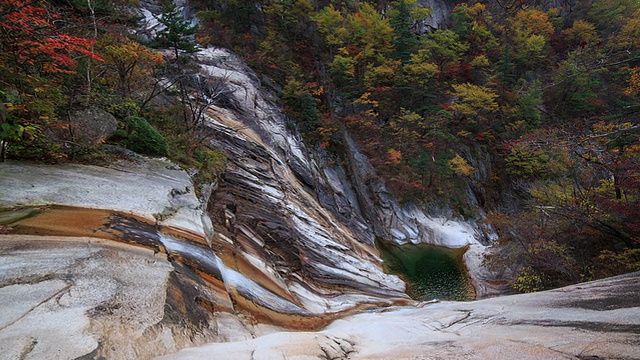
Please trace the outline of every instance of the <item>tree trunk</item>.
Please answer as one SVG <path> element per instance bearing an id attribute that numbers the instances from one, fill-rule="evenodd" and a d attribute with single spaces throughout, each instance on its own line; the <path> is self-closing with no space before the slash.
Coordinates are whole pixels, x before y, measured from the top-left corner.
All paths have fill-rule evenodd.
<path id="1" fill-rule="evenodd" d="M 617 200 L 621 200 L 622 198 L 622 192 L 619 179 L 615 174 L 613 176 L 615 193 L 615 197 Z"/>

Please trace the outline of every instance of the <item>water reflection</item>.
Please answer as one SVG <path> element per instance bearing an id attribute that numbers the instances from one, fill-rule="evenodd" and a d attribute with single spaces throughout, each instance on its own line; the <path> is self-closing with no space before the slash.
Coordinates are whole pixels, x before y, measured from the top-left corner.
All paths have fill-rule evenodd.
<path id="1" fill-rule="evenodd" d="M 452 249 L 425 244 L 417 245 L 404 245 L 400 246 L 384 244 L 378 241 L 378 248 L 380 249 L 386 271 L 400 276 L 407 282 L 407 294 L 415 300 L 426 301 L 434 299 L 463 301 L 475 299 L 475 294 L 462 262 L 462 257 L 466 249 Z"/>

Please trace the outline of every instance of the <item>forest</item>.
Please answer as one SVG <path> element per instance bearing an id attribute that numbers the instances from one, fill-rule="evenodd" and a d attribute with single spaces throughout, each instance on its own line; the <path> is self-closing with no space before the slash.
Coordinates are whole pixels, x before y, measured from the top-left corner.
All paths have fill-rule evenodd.
<path id="1" fill-rule="evenodd" d="M 640 3 L 635 0 L 530 0 L 444 1 L 452 8 L 447 21 L 436 28 L 427 25 L 433 10 L 416 0 L 376 1 L 326 0 L 190 0 L 199 22 L 188 22 L 171 2 L 162 3 L 158 20 L 165 28 L 153 37 L 134 36 L 130 30 L 141 19 L 135 11 L 136 0 L 0 0 L 0 136 L 3 158 L 55 161 L 101 162 L 109 156 L 99 146 L 56 140 L 51 134 L 65 129 L 70 110 L 98 106 L 118 119 L 118 132 L 111 140 L 140 153 L 169 157 L 185 166 L 201 168 L 205 177 L 224 169 L 224 155 L 206 146 L 206 135 L 198 131 L 206 106 L 214 102 L 225 105 L 224 84 L 208 84 L 219 91 L 205 98 L 193 99 L 197 66 L 190 56 L 200 47 L 213 46 L 231 49 L 262 76 L 264 86 L 278 94 L 282 108 L 310 148 L 328 152 L 339 162 L 344 155 L 345 135 L 351 134 L 392 193 L 401 200 L 435 208 L 449 207 L 462 219 L 479 219 L 496 232 L 486 266 L 508 270 L 515 291 L 530 292 L 640 270 Z M 159 97 L 174 96 L 170 106 L 158 106 Z"/>

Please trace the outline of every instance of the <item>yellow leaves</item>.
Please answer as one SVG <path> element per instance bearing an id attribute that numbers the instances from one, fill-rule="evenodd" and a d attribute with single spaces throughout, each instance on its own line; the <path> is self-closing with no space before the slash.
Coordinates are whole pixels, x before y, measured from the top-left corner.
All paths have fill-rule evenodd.
<path id="1" fill-rule="evenodd" d="M 533 35 L 525 40 L 525 49 L 529 54 L 536 55 L 540 54 L 544 48 L 547 42 L 543 35 Z"/>
<path id="2" fill-rule="evenodd" d="M 593 125 L 594 134 L 598 136 L 606 135 L 626 131 L 631 130 L 635 128 L 631 122 L 617 123 L 611 122 L 601 121 Z"/>
<path id="3" fill-rule="evenodd" d="M 634 15 L 629 20 L 622 28 L 619 35 L 615 37 L 616 41 L 615 42 L 618 48 L 623 49 L 636 49 L 640 48 L 640 9 L 634 13 Z"/>
<path id="4" fill-rule="evenodd" d="M 356 103 L 364 105 L 370 105 L 375 108 L 376 107 L 378 106 L 378 101 L 370 99 L 371 93 L 369 92 L 365 92 L 360 98 L 355 101 Z"/>
<path id="5" fill-rule="evenodd" d="M 599 41 L 599 37 L 596 30 L 595 26 L 591 23 L 585 20 L 580 19 L 575 21 L 572 27 L 563 31 L 563 33 L 567 42 L 576 46 L 583 44 L 585 45 L 591 43 Z"/>
<path id="6" fill-rule="evenodd" d="M 364 74 L 363 69 L 370 65 L 375 67 L 383 65 L 393 49 L 394 32 L 387 19 L 371 5 L 365 2 L 358 4 L 358 11 L 350 14 L 344 14 L 332 6 L 324 7 L 313 19 L 318 25 L 319 32 L 324 35 L 326 44 L 333 47 L 339 47 L 339 54 L 335 55 L 330 67 L 332 74 L 339 79 L 339 82 L 347 82 L 348 77 L 354 77 L 359 81 Z"/>
<path id="7" fill-rule="evenodd" d="M 410 78 L 409 80 L 418 84 L 423 88 L 427 88 L 433 81 L 433 80 L 439 72 L 438 65 L 428 62 L 421 62 L 417 54 L 411 54 L 411 63 L 407 64 L 404 68 L 406 75 Z"/>
<path id="8" fill-rule="evenodd" d="M 536 205 L 543 206 L 555 206 L 568 203 L 573 199 L 572 188 L 570 184 L 549 183 L 548 185 L 530 188 L 529 192 Z"/>
<path id="9" fill-rule="evenodd" d="M 489 60 L 485 54 L 483 54 L 476 57 L 469 62 L 469 66 L 470 65 L 474 68 L 484 68 L 489 67 L 490 63 L 489 64 Z"/>
<path id="10" fill-rule="evenodd" d="M 162 54 L 151 50 L 142 45 L 123 36 L 105 36 L 101 42 L 100 53 L 104 60 L 103 65 L 105 69 L 104 74 L 100 80 L 105 84 L 113 85 L 115 84 L 119 91 L 126 93 L 135 89 L 143 89 L 146 84 L 158 65 L 164 61 Z"/>
<path id="11" fill-rule="evenodd" d="M 456 135 L 461 138 L 465 138 L 470 139 L 473 134 L 471 132 L 464 130 L 460 130 Z"/>
<path id="12" fill-rule="evenodd" d="M 521 293 L 530 293 L 539 291 L 544 290 L 544 281 L 540 274 L 536 273 L 536 271 L 531 267 L 523 267 L 518 273 L 511 285 L 515 290 Z"/>
<path id="13" fill-rule="evenodd" d="M 368 67 L 365 73 L 365 77 L 364 82 L 366 87 L 392 86 L 396 83 L 396 79 L 401 73 L 401 61 L 396 61 L 390 60 L 381 65 L 376 67 L 372 66 Z"/>
<path id="14" fill-rule="evenodd" d="M 308 0 L 296 0 L 294 6 L 292 10 L 292 15 L 293 15 L 298 19 L 303 19 L 309 14 L 313 12 L 314 8 L 314 6 L 312 2 Z"/>
<path id="15" fill-rule="evenodd" d="M 448 162 L 452 170 L 458 175 L 467 176 L 471 176 L 476 172 L 476 168 L 472 166 L 463 158 L 458 154 Z"/>
<path id="16" fill-rule="evenodd" d="M 462 116 L 472 120 L 480 119 L 481 120 L 485 120 L 488 115 L 498 110 L 498 105 L 496 101 L 498 95 L 494 93 L 488 88 L 467 83 L 465 84 L 453 84 L 454 92 L 452 94 L 458 98 L 451 107 L 452 110 Z"/>
<path id="17" fill-rule="evenodd" d="M 433 7 L 426 7 L 421 4 L 416 0 L 407 0 L 407 4 L 411 10 L 411 15 L 413 19 L 417 22 L 426 20 L 430 17 L 433 11 Z"/>
<path id="18" fill-rule="evenodd" d="M 634 67 L 631 71 L 629 80 L 627 80 L 628 87 L 625 90 L 625 94 L 630 96 L 632 95 L 636 95 L 640 94 L 640 67 Z"/>
<path id="19" fill-rule="evenodd" d="M 614 181 L 611 179 L 600 179 L 599 181 L 600 185 L 591 189 L 592 190 L 594 195 L 600 195 L 600 196 L 612 198 L 615 194 L 615 190 Z"/>
<path id="20" fill-rule="evenodd" d="M 460 3 L 453 9 L 453 13 L 458 13 L 467 17 L 471 19 L 476 19 L 482 16 L 486 10 L 486 6 L 480 2 L 470 5 L 467 3 Z"/>
<path id="21" fill-rule="evenodd" d="M 418 113 L 408 111 L 403 108 L 402 110 L 401 108 L 402 114 L 399 118 L 402 123 L 409 124 L 413 126 L 415 126 L 420 124 L 425 121 L 424 120 Z"/>
<path id="22" fill-rule="evenodd" d="M 338 78 L 347 78 L 355 76 L 355 71 L 356 61 L 352 57 L 348 56 L 347 52 L 345 48 L 341 48 L 341 52 L 347 54 L 345 55 L 339 54 L 334 57 L 333 61 L 329 64 L 329 68 L 332 75 Z"/>
<path id="23" fill-rule="evenodd" d="M 517 62 L 526 67 L 535 68 L 539 66 L 542 60 L 546 59 L 546 51 L 550 38 L 555 32 L 554 27 L 549 20 L 548 14 L 539 10 L 524 10 L 519 12 L 507 21 L 511 26 L 514 45 L 514 58 Z"/>
<path id="24" fill-rule="evenodd" d="M 548 40 L 554 32 L 553 26 L 549 21 L 547 13 L 537 10 L 527 10 L 518 12 L 514 18 L 510 19 L 510 22 L 517 32 L 526 37 L 534 35 L 542 36 Z"/>
<path id="25" fill-rule="evenodd" d="M 345 41 L 347 33 L 346 29 L 343 27 L 345 19 L 341 12 L 337 10 L 331 5 L 320 10 L 312 19 L 318 24 L 318 31 L 325 36 L 326 40 L 329 45 L 342 45 Z"/>

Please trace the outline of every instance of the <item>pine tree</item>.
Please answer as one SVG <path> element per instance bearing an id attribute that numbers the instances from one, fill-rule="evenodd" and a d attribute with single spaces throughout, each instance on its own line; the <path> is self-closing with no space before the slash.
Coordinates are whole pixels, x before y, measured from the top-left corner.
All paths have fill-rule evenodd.
<path id="1" fill-rule="evenodd" d="M 401 61 L 404 64 L 408 63 L 411 55 L 414 51 L 418 44 L 418 41 L 415 34 L 411 30 L 412 23 L 411 18 L 410 9 L 405 0 L 400 0 L 393 3 L 394 7 L 394 10 L 391 15 L 389 22 L 394 31 L 395 38 L 392 42 L 395 47 L 394 58 Z"/>
<path id="2" fill-rule="evenodd" d="M 192 25 L 189 21 L 185 20 L 174 3 L 168 2 L 164 4 L 162 12 L 158 20 L 164 27 L 162 30 L 158 31 L 152 42 L 152 46 L 157 48 L 162 47 L 168 47 L 173 49 L 175 54 L 176 60 L 179 58 L 180 52 L 193 53 L 198 51 L 196 43 L 192 36 L 196 33 L 198 26 Z"/>

